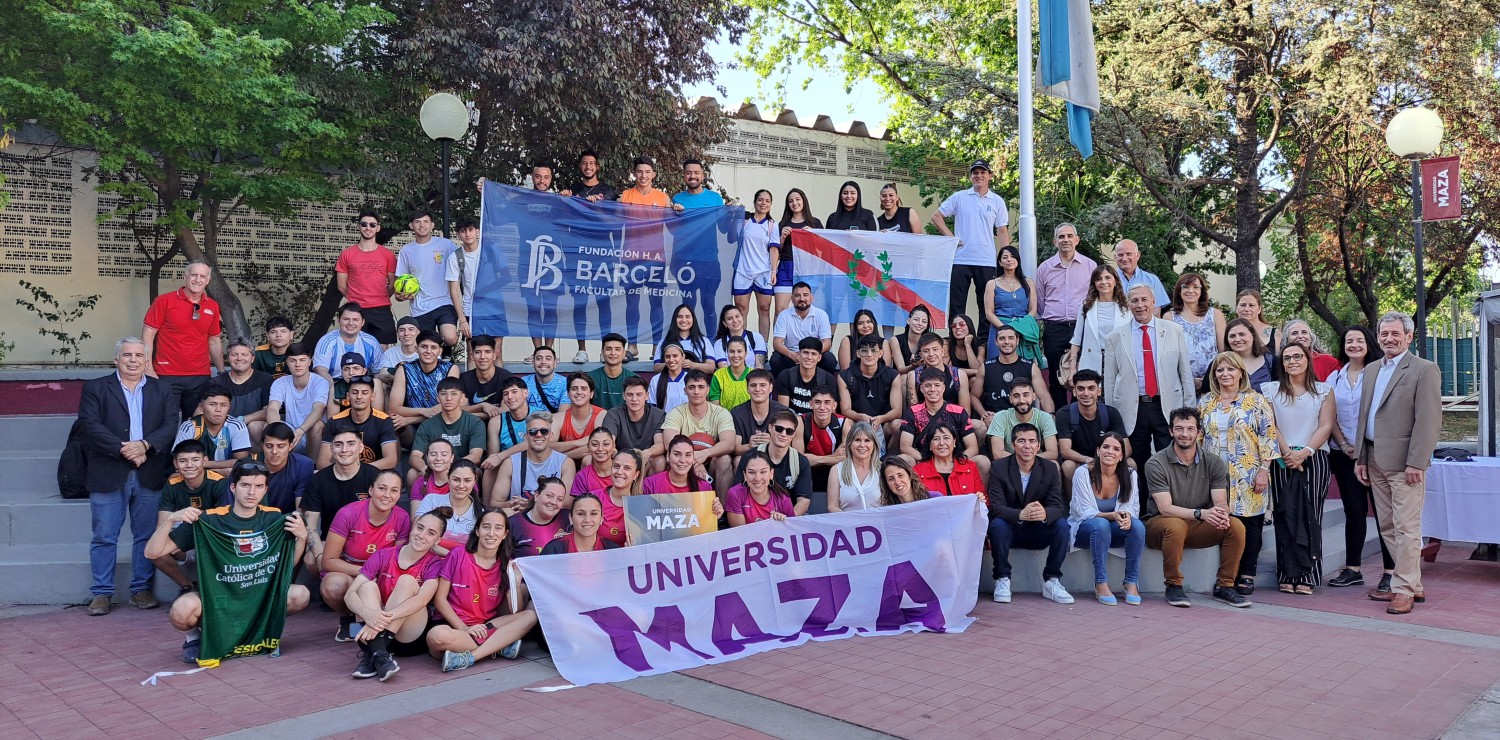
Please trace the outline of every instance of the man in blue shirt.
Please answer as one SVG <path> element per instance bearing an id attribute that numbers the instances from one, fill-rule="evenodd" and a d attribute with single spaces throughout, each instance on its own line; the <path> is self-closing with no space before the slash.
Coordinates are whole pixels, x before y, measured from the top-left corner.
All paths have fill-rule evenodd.
<path id="1" fill-rule="evenodd" d="M 1170 305 L 1170 298 L 1160 279 L 1154 274 L 1139 268 L 1140 251 L 1136 243 L 1128 238 L 1117 243 L 1114 250 L 1114 258 L 1121 284 L 1119 290 L 1127 295 L 1135 286 L 1144 285 L 1150 287 L 1159 313 L 1161 308 Z"/>
<path id="2" fill-rule="evenodd" d="M 679 213 L 690 210 L 721 207 L 726 204 L 721 194 L 706 187 L 707 177 L 706 170 L 701 160 L 690 158 L 683 161 L 683 177 L 685 190 L 672 196 L 672 209 Z M 701 322 L 711 322 L 716 315 L 715 296 L 708 291 L 708 286 L 717 286 L 720 282 L 721 274 L 717 261 L 703 260 L 695 264 L 697 276 L 692 284 L 684 287 L 696 294 L 696 312 Z M 677 274 L 687 261 L 680 259 L 674 247 L 671 270 Z M 691 306 L 695 301 L 690 298 L 685 301 Z"/>

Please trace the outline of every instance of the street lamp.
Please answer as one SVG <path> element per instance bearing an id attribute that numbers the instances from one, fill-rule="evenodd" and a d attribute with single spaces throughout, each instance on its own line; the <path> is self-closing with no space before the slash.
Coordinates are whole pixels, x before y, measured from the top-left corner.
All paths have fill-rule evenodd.
<path id="1" fill-rule="evenodd" d="M 442 232 L 445 238 L 450 237 L 449 196 L 451 165 L 451 142 L 464 137 L 469 123 L 469 114 L 466 104 L 458 97 L 450 93 L 436 93 L 427 98 L 421 107 L 419 117 L 422 128 L 429 137 L 441 144 L 443 169 L 442 186 Z"/>
<path id="2" fill-rule="evenodd" d="M 1416 350 L 1419 356 L 1426 356 L 1426 319 L 1422 203 L 1420 160 L 1438 150 L 1444 134 L 1444 124 L 1436 112 L 1421 106 L 1400 111 L 1389 123 L 1386 130 L 1386 142 L 1391 152 L 1401 158 L 1411 160 L 1411 190 L 1413 205 L 1413 221 L 1415 248 L 1416 288 L 1416 307 L 1414 322 Z"/>

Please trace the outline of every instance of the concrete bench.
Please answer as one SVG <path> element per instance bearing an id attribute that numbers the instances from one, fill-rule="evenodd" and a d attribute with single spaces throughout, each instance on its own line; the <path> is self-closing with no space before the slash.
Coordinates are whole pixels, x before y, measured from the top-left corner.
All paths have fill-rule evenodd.
<path id="1" fill-rule="evenodd" d="M 1185 550 L 1181 567 L 1185 589 L 1190 592 L 1209 593 L 1215 584 L 1219 561 L 1219 549 L 1215 548 Z M 1012 548 L 1011 553 L 1011 585 L 1013 594 L 1040 593 L 1046 550 L 1025 550 Z M 1079 600 L 1092 598 L 1094 583 L 1092 555 L 1088 549 L 1073 548 L 1065 560 L 1061 580 L 1065 588 Z M 1162 553 L 1148 547 L 1141 556 L 1139 588 L 1144 593 L 1158 593 L 1164 590 Z M 1106 562 L 1111 589 L 1119 595 L 1124 576 L 1125 562 L 1123 547 L 1111 550 Z M 980 591 L 987 594 L 994 592 L 991 552 L 987 549 L 981 562 Z"/>

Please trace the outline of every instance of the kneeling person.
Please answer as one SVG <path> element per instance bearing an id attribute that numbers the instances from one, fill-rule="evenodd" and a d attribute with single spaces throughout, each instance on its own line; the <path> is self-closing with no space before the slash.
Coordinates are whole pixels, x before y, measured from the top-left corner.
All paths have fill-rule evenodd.
<path id="1" fill-rule="evenodd" d="M 206 448 L 200 439 L 190 438 L 178 442 L 173 449 L 173 462 L 176 470 L 163 489 L 159 500 L 157 526 L 164 524 L 173 513 L 188 508 L 206 510 L 230 505 L 232 501 L 227 481 L 221 474 L 205 469 Z M 159 570 L 177 585 L 181 594 L 195 589 L 194 583 L 173 554 L 152 559 Z"/>
<path id="2" fill-rule="evenodd" d="M 297 513 L 283 515 L 279 509 L 259 505 L 267 492 L 269 472 L 265 465 L 257 461 L 241 460 L 230 472 L 233 505 L 205 510 L 190 507 L 174 512 L 159 524 L 146 545 L 146 558 L 155 559 L 193 550 L 197 546 L 196 534 L 200 525 L 225 533 L 249 534 L 262 533 L 279 526 L 295 539 L 293 564 L 300 560 L 306 545 L 308 530 Z M 204 616 L 204 603 L 197 591 L 180 594 L 170 607 L 169 618 L 175 628 L 185 633 L 182 657 L 185 662 L 198 662 L 201 635 L 200 625 Z M 285 588 L 285 608 L 288 615 L 308 606 L 311 597 L 307 588 L 280 578 L 273 578 L 258 588 Z M 239 599 L 253 600 L 256 596 L 248 592 L 254 585 L 246 583 Z M 280 570 L 289 577 L 292 569 L 288 567 Z"/>

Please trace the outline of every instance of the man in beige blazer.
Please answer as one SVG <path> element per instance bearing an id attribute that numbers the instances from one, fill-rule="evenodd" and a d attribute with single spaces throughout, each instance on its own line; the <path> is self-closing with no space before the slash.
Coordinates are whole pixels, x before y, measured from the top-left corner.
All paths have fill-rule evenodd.
<path id="1" fill-rule="evenodd" d="M 1369 592 L 1370 599 L 1389 602 L 1387 613 L 1404 614 L 1411 612 L 1414 604 L 1425 601 L 1420 572 L 1421 520 L 1425 489 L 1425 474 L 1439 438 L 1441 415 L 1441 380 L 1438 365 L 1408 352 L 1413 338 L 1413 321 L 1405 313 L 1387 312 L 1377 326 L 1377 341 L 1385 355 L 1380 361 L 1367 364 L 1363 372 L 1355 472 L 1359 479 L 1371 486 L 1381 536 L 1396 565 L 1390 591 L 1376 589 Z"/>
<path id="2" fill-rule="evenodd" d="M 1171 431 L 1165 416 L 1183 406 L 1196 407 L 1189 359 L 1182 330 L 1178 324 L 1155 317 L 1156 299 L 1150 286 L 1138 285 L 1130 290 L 1127 297 L 1132 320 L 1110 334 L 1105 341 L 1103 383 L 1106 404 L 1119 410 L 1124 427 L 1129 431 L 1133 459 L 1140 471 L 1153 453 L 1153 441 L 1158 450 L 1171 446 Z"/>

